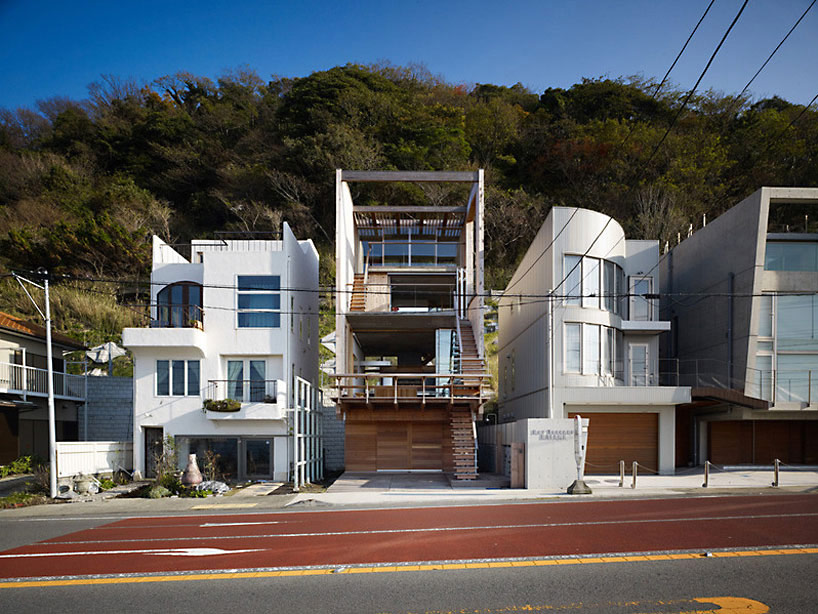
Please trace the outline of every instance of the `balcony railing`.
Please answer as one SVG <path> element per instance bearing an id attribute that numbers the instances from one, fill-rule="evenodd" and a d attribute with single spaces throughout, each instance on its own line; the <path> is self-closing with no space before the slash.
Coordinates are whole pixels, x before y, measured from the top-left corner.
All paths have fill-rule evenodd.
<path id="1" fill-rule="evenodd" d="M 22 395 L 24 401 L 28 395 L 45 398 L 48 394 L 48 370 L 27 366 L 0 362 L 0 392 Z M 68 374 L 61 372 L 53 372 L 53 389 L 55 397 L 73 400 L 84 400 L 86 395 L 86 387 L 85 376 Z"/>
<path id="2" fill-rule="evenodd" d="M 396 404 L 401 401 L 418 400 L 424 402 L 428 400 L 465 398 L 472 399 L 480 399 L 483 395 L 483 384 L 491 378 L 489 374 L 398 373 L 380 374 L 367 373 L 335 374 L 337 398 L 347 400 L 391 400 Z"/>
<path id="3" fill-rule="evenodd" d="M 195 305 L 176 305 L 172 306 L 162 305 L 157 306 L 157 319 L 151 320 L 150 324 L 151 328 L 196 328 L 203 331 L 203 324 L 204 318 L 202 308 Z"/>
<path id="4" fill-rule="evenodd" d="M 279 386 L 279 380 L 234 380 L 210 380 L 205 396 L 214 400 L 225 400 L 230 399 L 246 403 L 257 403 L 274 404 L 279 403 L 279 393 L 283 391 L 283 386 Z"/>

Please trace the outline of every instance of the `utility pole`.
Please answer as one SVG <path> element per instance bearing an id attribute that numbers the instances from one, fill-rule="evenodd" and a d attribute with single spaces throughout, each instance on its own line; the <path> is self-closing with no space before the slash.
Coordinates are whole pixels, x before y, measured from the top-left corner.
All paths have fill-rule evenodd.
<path id="1" fill-rule="evenodd" d="M 46 326 L 47 366 L 48 419 L 49 449 L 50 496 L 53 500 L 57 495 L 56 441 L 56 428 L 54 394 L 53 367 L 51 335 L 51 321 L 49 287 L 49 275 L 47 269 L 41 268 L 36 272 L 43 278 L 43 286 L 24 278 L 14 273 L 13 274 L 45 322 Z M 23 283 L 24 281 L 36 287 L 44 290 L 45 300 L 45 314 L 40 308 Z"/>

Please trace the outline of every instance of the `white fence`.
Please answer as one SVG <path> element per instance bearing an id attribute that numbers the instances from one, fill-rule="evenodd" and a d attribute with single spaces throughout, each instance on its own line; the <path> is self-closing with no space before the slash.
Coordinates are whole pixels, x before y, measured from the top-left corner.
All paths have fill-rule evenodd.
<path id="1" fill-rule="evenodd" d="M 133 442 L 101 441 L 99 442 L 56 442 L 56 457 L 58 473 L 58 477 L 67 477 L 74 476 L 80 473 L 87 474 L 93 474 L 113 472 L 120 469 L 131 471 L 133 467 Z"/>

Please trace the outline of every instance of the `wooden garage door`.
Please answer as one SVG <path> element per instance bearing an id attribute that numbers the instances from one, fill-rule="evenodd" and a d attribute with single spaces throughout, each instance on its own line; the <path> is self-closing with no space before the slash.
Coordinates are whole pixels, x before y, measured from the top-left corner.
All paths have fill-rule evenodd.
<path id="1" fill-rule="evenodd" d="M 626 462 L 626 470 L 630 471 L 633 460 L 641 464 L 640 471 L 644 471 L 643 466 L 653 471 L 658 470 L 658 413 L 587 413 L 581 414 L 583 418 L 589 418 L 588 448 L 586 458 L 586 474 L 605 474 L 618 473 L 620 459 Z M 576 413 L 570 413 L 568 417 L 574 417 Z"/>
<path id="2" fill-rule="evenodd" d="M 437 422 L 419 422 L 384 421 L 366 423 L 346 422 L 346 470 L 353 471 L 396 470 L 443 470 L 443 442 L 444 424 Z"/>
<path id="3" fill-rule="evenodd" d="M 759 421 L 718 421 L 708 423 L 708 460 L 718 464 L 772 464 L 775 458 L 790 464 L 815 464 L 818 460 L 818 421 L 798 421 L 763 420 Z"/>

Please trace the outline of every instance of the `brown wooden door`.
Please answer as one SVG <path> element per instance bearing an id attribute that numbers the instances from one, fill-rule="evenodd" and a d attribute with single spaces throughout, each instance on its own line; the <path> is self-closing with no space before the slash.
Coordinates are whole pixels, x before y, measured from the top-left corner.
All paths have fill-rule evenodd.
<path id="1" fill-rule="evenodd" d="M 641 464 L 640 471 L 654 472 L 658 470 L 658 413 L 582 413 L 582 418 L 589 418 L 589 427 L 585 473 L 590 474 L 608 474 L 619 473 L 619 460 L 625 460 L 626 470 L 630 471 L 633 460 Z M 570 413 L 569 417 L 574 417 L 577 413 Z"/>
<path id="2" fill-rule="evenodd" d="M 373 471 L 377 469 L 376 463 L 377 457 L 377 430 L 376 423 L 364 423 L 348 421 L 345 426 L 345 467 L 347 471 Z"/>
<path id="3" fill-rule="evenodd" d="M 418 470 L 443 470 L 443 423 L 418 423 L 411 424 L 411 468 Z"/>
<path id="4" fill-rule="evenodd" d="M 411 453 L 409 433 L 411 424 L 403 422 L 382 422 L 377 424 L 377 470 L 399 470 L 411 468 Z"/>

